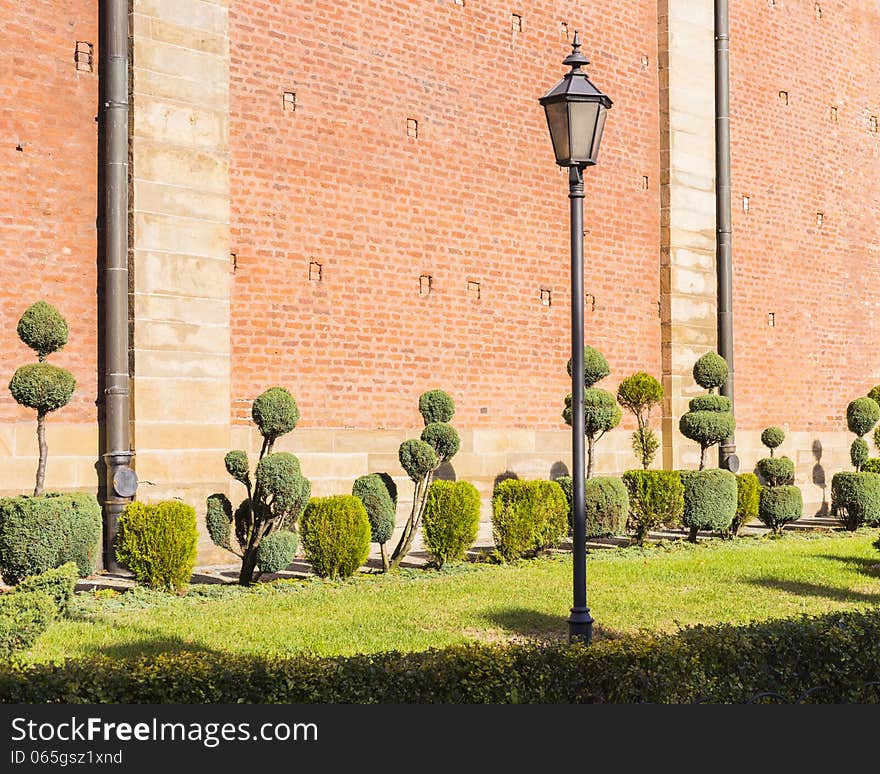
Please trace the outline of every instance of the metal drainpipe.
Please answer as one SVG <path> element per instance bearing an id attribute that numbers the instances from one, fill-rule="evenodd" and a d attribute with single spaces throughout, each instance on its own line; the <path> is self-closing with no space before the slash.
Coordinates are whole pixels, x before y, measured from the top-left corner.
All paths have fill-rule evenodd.
<path id="1" fill-rule="evenodd" d="M 128 0 L 102 0 L 99 4 L 99 22 L 101 26 L 102 94 L 101 114 L 103 133 L 104 189 L 103 193 L 104 247 L 103 288 L 104 292 L 105 432 L 106 497 L 104 504 L 104 566 L 108 571 L 117 572 L 123 569 L 117 564 L 113 548 L 121 512 L 137 491 L 137 478 L 131 466 L 129 358 L 129 282 L 128 259 L 129 237 L 128 215 L 129 101 L 128 67 L 129 43 Z"/>
<path id="2" fill-rule="evenodd" d="M 729 369 L 728 381 L 720 388 L 721 394 L 730 398 L 732 405 L 734 400 L 734 371 L 732 293 L 732 243 L 730 166 L 729 69 L 729 15 L 728 0 L 715 0 L 714 7 L 715 41 L 715 139 L 716 161 L 716 218 L 717 332 L 718 352 L 727 362 Z M 719 467 L 736 472 L 739 468 L 739 460 L 736 454 L 735 438 L 733 434 L 724 440 L 719 449 Z"/>

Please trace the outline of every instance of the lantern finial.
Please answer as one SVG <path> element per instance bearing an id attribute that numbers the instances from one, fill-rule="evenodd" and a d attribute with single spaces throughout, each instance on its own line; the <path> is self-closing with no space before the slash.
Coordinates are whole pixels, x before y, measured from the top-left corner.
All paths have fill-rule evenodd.
<path id="1" fill-rule="evenodd" d="M 581 45 L 579 37 L 579 32 L 575 29 L 572 44 L 572 52 L 562 63 L 572 67 L 571 73 L 579 73 L 581 67 L 590 63 L 586 56 L 579 51 Z"/>

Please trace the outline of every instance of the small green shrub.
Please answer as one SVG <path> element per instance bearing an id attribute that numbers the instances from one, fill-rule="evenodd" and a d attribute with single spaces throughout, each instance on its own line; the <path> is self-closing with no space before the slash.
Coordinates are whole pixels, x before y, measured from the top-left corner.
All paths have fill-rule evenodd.
<path id="1" fill-rule="evenodd" d="M 771 487 L 787 485 L 793 485 L 795 478 L 795 466 L 793 461 L 785 455 L 778 458 L 774 457 L 762 458 L 755 464 L 759 474 L 763 480 L 763 483 Z"/>
<path id="2" fill-rule="evenodd" d="M 439 389 L 425 391 L 419 398 L 419 410 L 426 426 L 436 422 L 444 423 L 448 423 L 454 415 L 455 411 L 455 406 L 452 397 L 444 391 Z"/>
<path id="3" fill-rule="evenodd" d="M 880 458 L 870 458 L 863 464 L 861 472 L 880 473 Z"/>
<path id="4" fill-rule="evenodd" d="M 51 597 L 55 604 L 59 614 L 67 616 L 77 581 L 79 577 L 79 571 L 76 564 L 71 561 L 59 567 L 50 569 L 40 574 L 30 576 L 24 579 L 15 587 L 11 593 L 24 593 L 37 592 L 45 594 Z"/>
<path id="5" fill-rule="evenodd" d="M 295 557 L 299 542 L 298 535 L 293 531 L 281 529 L 268 535 L 261 541 L 257 551 L 257 566 L 261 572 L 270 573 L 276 573 L 284 570 L 292 563 Z"/>
<path id="6" fill-rule="evenodd" d="M 723 532 L 728 530 L 736 513 L 738 494 L 736 476 L 727 470 L 711 469 L 699 471 L 681 471 L 681 476 L 684 492 L 683 525 L 690 530 L 689 538 L 690 542 L 696 542 L 698 531 L 703 530 Z"/>
<path id="7" fill-rule="evenodd" d="M 704 411 L 696 412 L 687 412 L 680 417 L 679 424 L 680 431 L 685 437 L 698 443 L 701 448 L 701 471 L 705 465 L 705 456 L 708 448 L 719 443 L 731 435 L 735 428 L 734 415 L 728 412 Z"/>
<path id="8" fill-rule="evenodd" d="M 167 501 L 151 504 L 135 501 L 127 505 L 120 518 L 115 550 L 117 560 L 131 571 L 138 581 L 152 589 L 176 591 L 186 587 L 190 580 L 196 559 L 198 535 L 195 510 L 187 504 L 177 501 Z"/>
<path id="9" fill-rule="evenodd" d="M 58 494 L 49 493 L 36 497 L 24 496 L 0 499 L 0 573 L 7 584 L 15 584 L 27 576 L 38 574 L 72 561 L 77 565 L 80 576 L 87 576 L 94 572 L 99 554 L 102 524 L 100 507 L 94 495 L 83 493 Z"/>
<path id="10" fill-rule="evenodd" d="M 684 493 L 680 475 L 677 471 L 638 470 L 624 472 L 622 480 L 627 489 L 629 497 L 629 529 L 634 532 L 635 540 L 639 545 L 644 544 L 649 532 L 663 525 L 672 526 L 680 524 L 684 505 Z"/>
<path id="11" fill-rule="evenodd" d="M 831 512 L 834 517 L 840 520 L 847 530 L 855 530 L 864 525 L 880 525 L 880 474 L 864 472 L 838 472 L 832 477 L 831 498 Z"/>
<path id="12" fill-rule="evenodd" d="M 453 481 L 435 480 L 430 487 L 425 512 L 423 519 L 425 545 L 439 568 L 446 563 L 463 559 L 477 537 L 480 515 L 480 495 L 474 486 L 466 481 L 451 482 Z"/>
<path id="13" fill-rule="evenodd" d="M 41 361 L 67 344 L 69 331 L 66 321 L 56 308 L 47 302 L 42 300 L 36 302 L 26 309 L 19 321 L 17 327 L 17 332 L 21 341 L 36 352 Z"/>
<path id="14" fill-rule="evenodd" d="M 438 462 L 436 452 L 430 444 L 420 439 L 408 439 L 400 445 L 398 453 L 399 463 L 412 481 L 418 482 L 438 466 Z"/>
<path id="15" fill-rule="evenodd" d="M 729 529 L 729 534 L 736 537 L 744 525 L 758 518 L 759 502 L 761 487 L 758 477 L 752 473 L 736 474 L 737 484 L 737 508 Z"/>
<path id="16" fill-rule="evenodd" d="M 503 480 L 496 488 L 493 500 L 493 534 L 497 550 L 501 558 L 507 561 L 526 556 L 532 556 L 545 549 L 555 547 L 567 532 L 569 507 L 562 489 L 556 481 L 523 481 L 515 479 Z"/>
<path id="17" fill-rule="evenodd" d="M 801 491 L 797 486 L 787 485 L 763 487 L 760 494 L 759 513 L 760 520 L 776 534 L 780 534 L 786 524 L 794 522 L 801 518 L 803 511 L 803 500 Z"/>
<path id="18" fill-rule="evenodd" d="M 7 659 L 16 651 L 29 649 L 47 628 L 58 613 L 58 608 L 50 594 L 39 591 L 28 591 L 28 592 L 0 594 L 0 660 Z M 1 689 L 0 695 L 5 695 Z"/>
<path id="19" fill-rule="evenodd" d="M 626 487 L 619 477 L 594 477 L 585 482 L 585 504 L 586 536 L 591 537 L 618 535 L 625 532 L 629 511 L 629 501 Z"/>
<path id="20" fill-rule="evenodd" d="M 761 443 L 770 450 L 770 456 L 774 457 L 774 450 L 781 445 L 785 438 L 785 434 L 782 428 L 775 426 L 766 427 L 762 432 L 761 437 Z"/>
<path id="21" fill-rule="evenodd" d="M 383 570 L 389 570 L 389 561 L 385 544 L 392 537 L 396 522 L 397 488 L 389 475 L 375 473 L 359 477 L 355 481 L 351 493 L 362 501 L 366 509 L 370 523 L 371 533 L 371 542 L 378 543 L 381 551 Z"/>
<path id="22" fill-rule="evenodd" d="M 590 388 L 597 382 L 606 377 L 610 374 L 610 368 L 606 359 L 602 353 L 590 346 L 585 346 L 584 351 L 585 381 L 585 387 Z M 572 375 L 572 361 L 570 358 L 567 364 L 567 371 L 570 378 Z"/>
<path id="23" fill-rule="evenodd" d="M 325 578 L 349 577 L 355 573 L 366 560 L 369 554 L 370 534 L 370 524 L 368 514 L 361 500 L 351 494 L 311 499 L 301 518 L 301 535 L 306 554 L 316 574 Z"/>
<path id="24" fill-rule="evenodd" d="M 650 412 L 661 403 L 664 396 L 663 387 L 657 379 L 645 372 L 639 372 L 621 381 L 617 393 L 617 399 L 620 405 L 632 413 L 637 421 L 637 430 L 632 434 L 631 441 L 634 453 L 644 469 L 648 469 L 660 444 L 650 424 Z"/>
<path id="25" fill-rule="evenodd" d="M 857 472 L 861 470 L 865 462 L 869 459 L 870 451 L 867 442 L 862 438 L 856 438 L 852 443 L 850 451 L 850 458 L 853 466 Z"/>

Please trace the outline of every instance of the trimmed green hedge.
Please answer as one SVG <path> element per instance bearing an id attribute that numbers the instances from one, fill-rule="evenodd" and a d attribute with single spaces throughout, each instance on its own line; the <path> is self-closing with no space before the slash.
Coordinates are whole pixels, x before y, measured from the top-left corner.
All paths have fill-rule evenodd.
<path id="1" fill-rule="evenodd" d="M 843 523 L 846 529 L 854 530 L 864 525 L 873 525 L 880 524 L 880 474 L 865 472 L 838 472 L 832 477 L 831 498 L 831 514 Z"/>
<path id="2" fill-rule="evenodd" d="M 17 593 L 0 593 L 0 659 L 8 658 L 13 652 L 30 648 L 58 614 L 58 608 L 52 597 L 47 593 L 40 591 L 28 591 Z M 4 695 L 0 688 L 0 696 Z"/>
<path id="3" fill-rule="evenodd" d="M 480 514 L 480 496 L 474 485 L 466 481 L 452 481 L 436 480 L 430 485 L 423 520 L 424 543 L 439 568 L 446 563 L 462 560 L 475 541 L 478 533 Z"/>
<path id="4" fill-rule="evenodd" d="M 311 499 L 303 512 L 300 529 L 306 555 L 317 575 L 325 578 L 348 577 L 356 573 L 369 556 L 370 534 L 370 525 L 367 512 L 361 500 L 351 494 Z"/>
<path id="5" fill-rule="evenodd" d="M 689 540 L 696 542 L 697 532 L 701 530 L 722 531 L 728 530 L 736 514 L 738 491 L 735 475 L 729 471 L 716 469 L 697 471 L 682 471 L 680 475 L 684 489 L 683 525 L 690 530 Z"/>
<path id="6" fill-rule="evenodd" d="M 183 502 L 170 500 L 152 504 L 136 501 L 126 506 L 119 520 L 119 531 L 116 538 L 115 551 L 117 560 L 131 571 L 138 582 L 153 589 L 176 591 L 186 587 L 189 583 L 196 562 L 198 534 L 195 509 Z"/>
<path id="7" fill-rule="evenodd" d="M 618 477 L 593 477 L 585 481 L 585 508 L 586 536 L 591 537 L 601 537 L 621 534 L 625 532 L 629 511 L 629 501 L 626 486 Z"/>
<path id="8" fill-rule="evenodd" d="M 75 563 L 69 562 L 58 568 L 51 569 L 41 574 L 30 576 L 21 581 L 10 593 L 24 593 L 37 592 L 48 595 L 54 602 L 60 615 L 64 616 L 68 614 L 70 603 L 73 597 L 76 584 L 79 577 L 78 569 Z"/>
<path id="9" fill-rule="evenodd" d="M 623 473 L 622 480 L 628 491 L 629 499 L 629 527 L 635 534 L 636 543 L 642 544 L 650 531 L 662 525 L 673 526 L 680 524 L 684 505 L 684 492 L 679 471 L 645 470 L 632 470 Z"/>
<path id="10" fill-rule="evenodd" d="M 498 484 L 494 491 L 492 524 L 494 541 L 499 555 L 507 561 L 526 556 L 532 556 L 544 549 L 555 547 L 566 534 L 570 507 L 560 485 L 554 481 L 507 479 Z"/>
<path id="11" fill-rule="evenodd" d="M 419 652 L 319 658 L 303 655 L 281 660 L 203 652 L 172 654 L 129 660 L 102 657 L 51 664 L 0 664 L 0 698 L 9 703 L 469 703 L 638 703 L 745 702 L 762 692 L 776 692 L 792 702 L 810 690 L 808 702 L 878 702 L 880 693 L 868 683 L 880 680 L 880 611 L 874 610 L 757 623 L 746 626 L 698 626 L 673 635 L 652 634 L 594 642 L 591 646 L 559 644 L 465 645 Z"/>
<path id="12" fill-rule="evenodd" d="M 796 486 L 788 485 L 769 487 L 763 487 L 760 492 L 759 513 L 760 520 L 776 534 L 781 534 L 785 524 L 799 520 L 803 512 L 803 500 L 801 490 Z"/>
<path id="13" fill-rule="evenodd" d="M 757 476 L 751 472 L 750 473 L 736 474 L 737 484 L 737 509 L 729 529 L 729 534 L 736 537 L 745 524 L 758 518 L 760 492 L 762 488 Z"/>
<path id="14" fill-rule="evenodd" d="M 94 573 L 99 554 L 102 524 L 100 507 L 94 495 L 83 493 L 60 494 L 48 493 L 37 497 L 22 496 L 0 499 L 0 573 L 6 583 L 15 584 L 26 576 L 38 574 L 71 561 L 76 563 L 81 577 Z"/>

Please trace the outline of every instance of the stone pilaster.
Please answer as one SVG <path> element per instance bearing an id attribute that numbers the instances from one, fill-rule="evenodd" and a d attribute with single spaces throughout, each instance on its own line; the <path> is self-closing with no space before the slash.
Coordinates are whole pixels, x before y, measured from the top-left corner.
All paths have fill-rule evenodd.
<path id="1" fill-rule="evenodd" d="M 694 383 L 690 370 L 697 357 L 716 348 L 716 313 L 714 159 L 714 12 L 712 0 L 661 0 L 659 7 L 659 29 L 661 161 L 661 327 L 663 383 L 666 393 L 663 415 L 663 463 L 665 468 L 695 467 L 698 461 L 698 447 L 682 438 L 678 430 L 678 419 L 686 411 L 689 398 L 701 391 Z"/>
<path id="2" fill-rule="evenodd" d="M 140 485 L 138 497 L 146 501 L 178 497 L 203 510 L 205 494 L 229 487 L 221 459 L 229 448 L 230 404 L 229 137 L 228 133 L 229 77 L 228 7 L 227 0 L 132 0 L 132 241 L 133 437 Z M 211 557 L 210 544 L 203 538 L 200 559 Z"/>

